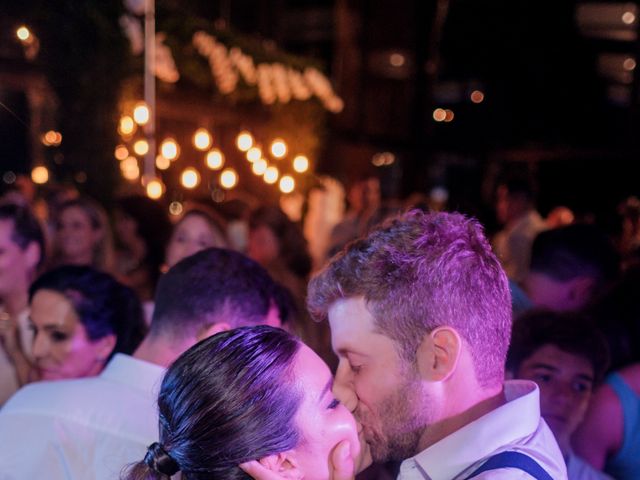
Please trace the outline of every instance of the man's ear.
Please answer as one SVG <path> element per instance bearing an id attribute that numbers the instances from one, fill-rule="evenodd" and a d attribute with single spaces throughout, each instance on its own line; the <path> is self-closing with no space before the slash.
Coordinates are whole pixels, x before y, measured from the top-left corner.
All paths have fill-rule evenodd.
<path id="1" fill-rule="evenodd" d="M 198 342 L 218 333 L 225 331 L 231 330 L 232 326 L 226 322 L 217 322 L 201 330 L 197 336 L 197 342 Z"/>
<path id="2" fill-rule="evenodd" d="M 451 327 L 443 326 L 435 329 L 424 336 L 422 341 L 417 350 L 416 354 L 418 369 L 422 378 L 429 381 L 437 382 L 446 380 L 455 370 L 460 356 L 462 345 L 462 341 L 457 331 Z"/>
<path id="3" fill-rule="evenodd" d="M 278 475 L 279 478 L 294 480 L 300 480 L 304 477 L 296 461 L 294 459 L 290 452 L 284 452 L 271 455 L 259 459 L 259 463 L 268 470 Z"/>

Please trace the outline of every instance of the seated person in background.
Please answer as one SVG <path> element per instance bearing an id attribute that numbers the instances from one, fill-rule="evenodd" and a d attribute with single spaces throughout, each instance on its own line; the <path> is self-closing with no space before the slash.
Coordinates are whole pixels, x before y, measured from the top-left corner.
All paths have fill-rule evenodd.
<path id="1" fill-rule="evenodd" d="M 640 478 L 640 363 L 636 363 L 608 376 L 605 383 L 595 394 L 584 421 L 574 437 L 574 445 L 577 452 L 596 468 L 602 468 L 617 480 L 636 480 Z"/>
<path id="2" fill-rule="evenodd" d="M 185 351 L 199 341 L 215 333 L 241 326 L 265 323 L 272 303 L 273 283 L 264 269 L 239 253 L 213 248 L 200 252 L 181 261 L 160 278 L 150 331 L 132 356 L 116 354 L 101 373 L 95 377 L 65 381 L 32 383 L 17 392 L 0 412 L 0 463 L 2 480 L 45 479 L 104 480 L 117 478 L 122 466 L 143 457 L 148 445 L 158 440 L 158 421 L 156 403 L 158 388 L 166 367 Z"/>
<path id="3" fill-rule="evenodd" d="M 594 387 L 602 379 L 608 362 L 608 351 L 604 338 L 586 318 L 569 314 L 560 314 L 548 311 L 530 311 L 515 322 L 507 362 L 507 368 L 514 378 L 536 381 L 540 388 L 540 402 L 541 414 L 555 435 L 567 465 L 568 480 L 601 480 L 611 478 L 592 467 L 574 453 L 570 444 L 571 436 L 583 419 L 588 407 Z"/>
<path id="4" fill-rule="evenodd" d="M 530 270 L 524 281 L 524 290 L 534 306 L 546 308 L 555 311 L 577 311 L 587 306 L 598 296 L 602 294 L 618 274 L 618 259 L 614 249 L 608 238 L 592 225 L 577 224 L 542 232 L 535 239 L 532 246 Z"/>
<path id="5" fill-rule="evenodd" d="M 309 348 L 298 339 L 283 330 L 265 326 L 241 328 L 217 334 L 201 342 L 180 356 L 167 371 L 158 397 L 160 440 L 149 447 L 144 460 L 134 465 L 122 478 L 128 480 L 164 479 L 181 471 L 183 479 L 209 480 L 247 478 L 238 465 L 250 461 L 257 461 L 276 475 L 291 479 L 326 480 L 330 479 L 330 459 L 337 448 L 354 458 L 360 450 L 355 421 L 350 412 L 331 393 L 333 379 L 327 365 Z"/>
<path id="6" fill-rule="evenodd" d="M 87 266 L 73 266 L 69 265 L 56 268 L 44 274 L 35 281 L 30 290 L 30 319 L 34 333 L 32 350 L 35 366 L 34 379 L 47 380 L 71 379 L 98 375 L 115 353 L 131 354 L 140 344 L 146 332 L 146 327 L 143 320 L 141 304 L 132 290 L 118 282 L 111 276 Z"/>

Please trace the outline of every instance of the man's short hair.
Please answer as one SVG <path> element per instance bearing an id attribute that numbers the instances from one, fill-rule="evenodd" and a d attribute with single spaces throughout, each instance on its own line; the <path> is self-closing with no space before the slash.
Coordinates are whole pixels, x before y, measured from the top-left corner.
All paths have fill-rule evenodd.
<path id="1" fill-rule="evenodd" d="M 237 252 L 218 248 L 210 248 L 197 253 L 180 261 L 161 277 L 156 290 L 154 311 L 150 331 L 150 335 L 166 335 L 181 339 L 193 336 L 216 323 L 227 322 L 232 328 L 263 323 L 268 313 L 275 288 L 273 282 L 266 271 L 254 261 Z"/>
<path id="2" fill-rule="evenodd" d="M 588 276 L 594 278 L 599 285 L 614 279 L 618 272 L 618 257 L 609 239 L 593 225 L 581 224 L 576 224 L 541 232 L 535 239 L 532 246 L 530 271 L 538 273 L 542 273 L 558 281 L 567 281 L 580 276 Z"/>
<path id="3" fill-rule="evenodd" d="M 516 377 L 523 362 L 533 355 L 536 351 L 546 345 L 553 345 L 564 352 L 584 358 L 589 362 L 593 369 L 595 384 L 600 383 L 609 364 L 609 352 L 606 340 L 590 318 L 583 314 L 573 313 L 559 313 L 546 310 L 534 310 L 524 314 L 514 322 L 511 345 L 508 354 L 507 367 Z"/>
<path id="4" fill-rule="evenodd" d="M 479 383 L 486 385 L 503 381 L 505 359 L 511 331 L 511 304 L 507 278 L 484 235 L 479 223 L 458 213 L 425 213 L 415 210 L 398 217 L 373 231 L 365 238 L 351 244 L 334 258 L 326 268 L 312 280 L 309 286 L 308 308 L 316 320 L 326 318 L 328 310 L 335 301 L 344 298 L 363 296 L 378 328 L 386 335 L 397 342 L 400 354 L 405 360 L 414 362 L 417 349 L 425 334 L 441 326 L 452 326 L 469 346 Z"/>
<path id="5" fill-rule="evenodd" d="M 44 262 L 45 258 L 46 245 L 43 230 L 38 220 L 28 207 L 10 203 L 0 204 L 0 220 L 9 221 L 13 221 L 13 234 L 11 240 L 23 250 L 27 248 L 30 244 L 35 242 L 39 246 L 40 252 L 40 256 L 36 268 L 40 268 Z"/>

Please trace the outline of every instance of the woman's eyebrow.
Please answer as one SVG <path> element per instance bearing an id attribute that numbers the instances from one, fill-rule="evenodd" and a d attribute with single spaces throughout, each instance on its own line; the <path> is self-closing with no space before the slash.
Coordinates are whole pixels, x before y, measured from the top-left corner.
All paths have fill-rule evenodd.
<path id="1" fill-rule="evenodd" d="M 333 386 L 333 378 L 330 378 L 329 380 L 323 389 L 320 395 L 319 400 L 320 401 L 323 399 L 327 392 L 332 390 Z"/>

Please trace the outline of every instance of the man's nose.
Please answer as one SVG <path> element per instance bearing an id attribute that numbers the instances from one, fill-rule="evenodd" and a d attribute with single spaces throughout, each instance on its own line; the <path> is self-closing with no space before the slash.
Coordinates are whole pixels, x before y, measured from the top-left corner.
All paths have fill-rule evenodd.
<path id="1" fill-rule="evenodd" d="M 338 400 L 351 412 L 353 413 L 357 407 L 358 401 L 351 376 L 350 368 L 347 362 L 341 359 L 339 362 L 333 385 L 333 393 Z"/>

